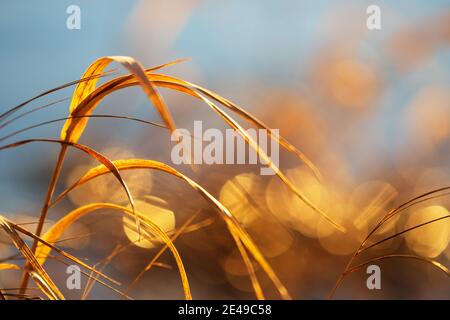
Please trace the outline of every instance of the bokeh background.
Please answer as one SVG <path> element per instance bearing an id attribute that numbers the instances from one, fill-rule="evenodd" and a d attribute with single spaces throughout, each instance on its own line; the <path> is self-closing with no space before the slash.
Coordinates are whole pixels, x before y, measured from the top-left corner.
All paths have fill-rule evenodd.
<path id="1" fill-rule="evenodd" d="M 419 194 L 450 184 L 450 0 L 360 1 L 234 0 L 50 1 L 30 2 L 22 1 L 2 1 L 0 13 L 0 107 L 2 112 L 43 91 L 79 78 L 92 61 L 104 55 L 130 55 L 149 67 L 184 57 L 192 60 L 168 68 L 165 72 L 199 84 L 235 102 L 274 128 L 306 154 L 321 170 L 324 180 L 321 184 L 291 155 L 282 151 L 280 168 L 317 204 L 350 230 L 346 235 L 337 233 L 293 196 L 276 178 L 259 176 L 257 167 L 221 165 L 177 168 L 196 180 L 229 207 L 254 238 L 295 299 L 313 299 L 325 297 L 362 239 L 386 211 Z M 141 207 L 168 231 L 178 228 L 193 214 L 197 214 L 196 226 L 175 241 L 186 265 L 194 298 L 217 299 L 233 298 L 244 299 L 254 298 L 246 270 L 221 219 L 203 199 L 185 185 L 163 174 L 138 171 L 123 174 Z M 119 245 L 128 246 L 105 266 L 105 272 L 126 285 L 142 270 L 161 245 L 156 241 L 129 245 L 135 234 L 121 218 L 104 212 L 82 219 L 67 232 L 60 246 L 94 264 L 105 258 Z M 30 223 L 37 220 L 58 151 L 57 146 L 39 144 L 2 151 L 0 161 L 0 212 L 17 222 Z M 449 278 L 425 263 L 405 260 L 390 260 L 380 264 L 382 271 L 382 290 L 367 290 L 365 270 L 348 276 L 335 297 L 356 299 L 429 298 L 450 299 Z M 153 159 L 170 163 L 171 141 L 166 130 L 113 119 L 92 119 L 81 141 L 113 159 L 136 157 Z M 450 221 L 446 220 L 387 242 L 364 258 L 393 253 L 410 253 L 434 259 L 448 266 L 450 262 Z M 183 297 L 176 268 L 170 254 L 164 253 L 160 266 L 149 271 L 128 293 L 139 299 L 177 299 Z M 48 225 L 79 205 L 97 201 L 110 201 L 126 204 L 126 198 L 114 179 L 106 177 L 82 187 L 50 212 Z M 204 120 L 205 126 L 226 129 L 225 124 L 205 106 L 189 97 L 161 89 L 178 127 L 191 128 L 194 120 Z M 161 122 L 140 88 L 130 88 L 108 96 L 96 112 L 134 116 Z M 447 196 L 413 208 L 391 223 L 378 234 L 379 239 L 429 219 L 448 214 L 450 203 Z M 67 116 L 69 101 L 63 101 L 1 129 L 1 136 L 35 123 Z M 56 191 L 61 191 L 96 163 L 85 156 L 71 150 Z M 27 131 L 2 143 L 33 137 L 58 137 L 62 122 Z M 371 4 L 380 5 L 382 29 L 371 31 L 366 28 L 366 7 Z M 68 30 L 66 9 L 71 3 L 81 7 L 81 30 Z M 28 109 L 69 97 L 73 89 L 69 88 L 36 101 Z M 5 271 L 0 274 L 1 287 L 16 287 L 21 272 Z M 97 284 L 88 297 L 94 299 L 116 299 L 119 295 Z M 65 269 L 57 260 L 46 263 L 51 275 L 64 284 Z M 269 299 L 279 297 L 268 280 L 259 269 L 258 274 Z M 15 251 L 2 236 L 0 259 L 13 255 Z M 68 298 L 80 298 L 80 292 L 61 289 Z"/>

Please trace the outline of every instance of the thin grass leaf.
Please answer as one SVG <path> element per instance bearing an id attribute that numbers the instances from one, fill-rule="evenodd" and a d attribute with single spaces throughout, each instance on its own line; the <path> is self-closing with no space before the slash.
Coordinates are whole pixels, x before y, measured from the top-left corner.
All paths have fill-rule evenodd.
<path id="1" fill-rule="evenodd" d="M 107 257 L 93 266 L 94 268 L 100 270 L 98 271 L 103 271 L 104 269 L 107 265 L 121 250 L 121 249 L 125 247 L 119 244 L 114 249 Z M 84 290 L 81 297 L 81 300 L 85 300 L 94 286 L 95 282 L 91 280 L 97 277 L 91 272 Z M 121 294 L 122 297 L 127 297 L 126 291 Z M 102 265 L 101 268 L 98 268 L 99 265 Z"/>
<path id="2" fill-rule="evenodd" d="M 36 108 L 33 109 L 18 115 L 15 117 L 7 121 L 0 125 L 0 129 L 2 129 L 7 126 L 22 118 L 27 116 L 38 111 L 42 110 L 47 108 L 58 104 L 59 103 L 69 100 L 69 98 L 63 98 Z"/>
<path id="3" fill-rule="evenodd" d="M 0 270 L 20 270 L 20 267 L 18 265 L 9 263 L 0 263 Z"/>
<path id="4" fill-rule="evenodd" d="M 111 70 L 106 72 L 92 75 L 88 77 L 79 79 L 45 91 L 23 102 L 16 106 L 11 108 L 4 112 L 0 116 L 0 124 L 4 121 L 11 115 L 21 109 L 25 106 L 33 101 L 38 99 L 42 97 L 65 88 L 88 81 L 92 80 L 92 79 L 105 77 L 111 75 L 114 70 Z"/>
<path id="5" fill-rule="evenodd" d="M 113 115 L 101 114 L 99 115 L 89 115 L 79 116 L 65 117 L 46 121 L 33 125 L 17 130 L 7 135 L 0 138 L 0 142 L 10 138 L 24 132 L 40 127 L 50 124 L 70 120 L 68 119 L 86 118 L 109 119 L 116 119 L 127 120 L 162 128 L 167 128 L 165 125 L 145 120 L 140 118 L 118 115 Z"/>
<path id="6" fill-rule="evenodd" d="M 28 246 L 22 239 L 16 231 L 14 227 L 14 223 L 11 222 L 2 216 L 0 214 L 0 225 L 4 230 L 10 238 L 16 247 L 29 263 L 33 269 L 28 271 L 38 286 L 47 297 L 52 300 L 64 300 L 64 297 L 56 285 L 48 275 L 31 250 Z"/>
<path id="7" fill-rule="evenodd" d="M 22 146 L 30 143 L 39 142 L 43 142 L 61 144 L 61 145 L 70 146 L 82 151 L 104 165 L 104 167 L 111 171 L 111 172 L 115 177 L 121 185 L 125 191 L 131 206 L 134 211 L 134 201 L 132 196 L 126 183 L 121 176 L 119 172 L 113 163 L 109 159 L 98 152 L 84 145 L 73 142 L 64 141 L 60 140 L 52 139 L 29 139 L 16 142 L 0 147 L 0 151 L 11 148 Z"/>
<path id="8" fill-rule="evenodd" d="M 413 255 L 401 254 L 389 254 L 391 255 L 386 255 L 379 257 L 373 258 L 350 269 L 345 272 L 346 275 L 357 271 L 361 269 L 370 264 L 387 259 L 397 258 L 401 258 L 412 259 L 428 263 L 432 265 L 434 267 L 440 270 L 450 277 L 450 271 L 447 267 L 440 263 L 434 260 L 427 258 Z"/>
<path id="9" fill-rule="evenodd" d="M 362 247 L 359 251 L 358 249 L 358 254 L 359 254 L 385 242 L 401 235 L 414 230 L 432 223 L 440 221 L 444 219 L 450 218 L 450 215 L 445 215 L 447 216 L 440 217 L 417 225 L 409 228 L 390 236 L 385 238 L 366 247 Z"/>

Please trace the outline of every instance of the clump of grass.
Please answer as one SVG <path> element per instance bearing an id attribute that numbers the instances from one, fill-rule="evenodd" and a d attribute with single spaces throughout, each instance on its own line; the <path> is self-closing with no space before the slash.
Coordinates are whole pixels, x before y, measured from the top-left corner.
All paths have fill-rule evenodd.
<path id="1" fill-rule="evenodd" d="M 181 92 L 201 101 L 241 136 L 274 171 L 283 184 L 309 207 L 339 231 L 346 232 L 345 228 L 334 220 L 305 196 L 273 162 L 257 143 L 228 111 L 257 128 L 266 129 L 270 136 L 288 152 L 293 154 L 308 167 L 318 180 L 322 179 L 320 171 L 304 154 L 283 137 L 276 134 L 263 122 L 232 102 L 209 90 L 185 80 L 154 72 L 184 60 L 179 60 L 147 69 L 131 57 L 102 57 L 90 65 L 80 80 L 74 81 L 44 92 L 14 107 L 0 115 L 0 130 L 35 112 L 62 103 L 64 99 L 24 112 L 11 118 L 17 112 L 33 101 L 62 89 L 76 85 L 70 104 L 68 117 L 51 119 L 16 131 L 0 138 L 0 142 L 35 128 L 58 122 L 64 122 L 59 139 L 37 138 L 22 140 L 0 146 L 0 151 L 35 143 L 47 143 L 59 145 L 59 151 L 43 203 L 35 232 L 31 232 L 0 215 L 0 224 L 25 260 L 22 279 L 17 293 L 11 293 L 7 290 L 0 290 L 0 298 L 16 297 L 20 299 L 39 298 L 39 295 L 27 295 L 29 278 L 33 278 L 40 292 L 50 299 L 65 299 L 56 284 L 43 267 L 47 259 L 52 258 L 64 264 L 75 263 L 84 268 L 83 273 L 89 279 L 81 298 L 87 298 L 94 283 L 98 283 L 116 292 L 126 299 L 128 291 L 140 278 L 154 266 L 167 267 L 157 261 L 164 251 L 169 249 L 176 263 L 179 272 L 181 285 L 186 299 L 192 299 L 189 282 L 182 258 L 174 243 L 175 239 L 192 225 L 196 215 L 191 216 L 181 228 L 171 235 L 162 230 L 158 225 L 135 207 L 133 196 L 121 173 L 128 170 L 155 170 L 174 176 L 200 194 L 214 208 L 224 222 L 247 269 L 255 296 L 259 299 L 265 299 L 265 294 L 255 271 L 255 262 L 259 265 L 284 300 L 292 298 L 287 289 L 251 237 L 238 221 L 232 212 L 196 181 L 168 165 L 151 159 L 126 159 L 112 160 L 88 146 L 78 142 L 91 118 L 112 118 L 160 127 L 172 132 L 176 129 L 175 122 L 158 88 L 162 87 Z M 102 208 L 135 218 L 137 228 L 141 238 L 150 238 L 154 233 L 162 240 L 163 246 L 125 290 L 116 289 L 119 283 L 102 273 L 103 268 L 118 254 L 128 247 L 119 245 L 101 262 L 92 267 L 57 247 L 63 232 L 79 219 Z M 107 174 L 112 174 L 119 183 L 127 196 L 129 207 L 107 202 L 97 202 L 81 206 L 66 214 L 52 225 L 46 233 L 42 234 L 49 210 L 62 200 L 72 191 L 85 183 Z M 162 124 L 124 115 L 91 114 L 110 93 L 133 86 L 140 86 L 162 119 Z M 72 185 L 58 195 L 54 194 L 69 148 L 80 150 L 100 164 L 90 169 Z M 337 289 L 346 275 L 359 269 L 370 261 L 353 267 L 354 258 L 382 242 L 366 245 L 372 234 L 394 215 L 419 201 L 425 201 L 425 197 L 420 197 L 390 212 L 367 237 L 352 258 L 332 293 Z M 120 75 L 114 70 L 104 71 L 113 62 L 120 63 L 130 74 Z M 0 264 L 0 270 L 17 270 L 19 266 L 6 262 Z M 30 249 L 21 236 L 31 237 L 34 241 Z M 427 261 L 447 273 L 448 269 L 433 261 Z M 97 87 L 100 78 L 111 78 L 102 84 Z M 427 194 L 431 196 L 448 189 L 443 189 Z M 391 255 L 377 258 L 379 260 L 395 257 Z M 53 249 L 58 256 L 50 255 Z"/>
<path id="2" fill-rule="evenodd" d="M 242 136 L 247 143 L 265 160 L 287 187 L 315 211 L 323 216 L 338 229 L 345 230 L 304 196 L 284 174 L 275 166 L 267 155 L 239 124 L 216 103 L 221 104 L 245 120 L 258 127 L 267 129 L 272 138 L 302 161 L 320 178 L 320 172 L 306 156 L 281 136 L 276 135 L 262 122 L 238 106 L 216 94 L 199 86 L 180 79 L 161 74 L 153 73 L 157 70 L 182 61 L 176 61 L 145 70 L 140 63 L 129 57 L 116 56 L 100 58 L 90 65 L 80 80 L 71 82 L 44 92 L 3 113 L 0 117 L 0 129 L 32 113 L 57 103 L 52 103 L 23 113 L 7 121 L 7 119 L 30 102 L 72 85 L 77 85 L 71 100 L 68 117 L 49 120 L 14 132 L 0 139 L 1 141 L 37 127 L 60 121 L 65 121 L 59 139 L 47 139 L 37 138 L 18 141 L 0 147 L 0 151 L 33 143 L 45 143 L 60 144 L 60 149 L 50 181 L 35 232 L 31 233 L 2 217 L 2 225 L 25 258 L 25 263 L 19 295 L 25 296 L 27 290 L 29 275 L 33 278 L 43 293 L 50 299 L 63 299 L 64 297 L 42 267 L 52 250 L 56 250 L 65 257 L 80 264 L 97 276 L 102 274 L 54 246 L 65 229 L 76 220 L 85 215 L 98 209 L 112 209 L 135 216 L 139 232 L 145 237 L 154 232 L 158 234 L 173 254 L 179 270 L 183 289 L 186 299 L 191 299 L 189 284 L 182 260 L 172 241 L 165 232 L 143 214 L 136 211 L 132 194 L 119 171 L 134 169 L 147 169 L 163 171 L 181 179 L 207 199 L 218 211 L 225 222 L 247 267 L 256 296 L 262 299 L 264 295 L 254 271 L 252 258 L 259 264 L 274 284 L 282 298 L 289 299 L 290 295 L 249 235 L 234 217 L 232 213 L 200 185 L 185 175 L 165 164 L 145 159 L 125 159 L 113 161 L 88 146 L 78 143 L 90 119 L 95 117 L 116 118 L 165 127 L 171 132 L 176 128 L 175 123 L 163 98 L 156 87 L 165 87 L 182 92 L 201 100 Z M 46 234 L 42 235 L 43 226 L 46 220 L 49 209 L 75 188 L 84 183 L 106 173 L 112 173 L 121 185 L 128 198 L 131 209 L 111 203 L 95 203 L 78 208 L 57 221 Z M 139 84 L 158 112 L 164 123 L 160 125 L 140 119 L 126 116 L 106 115 L 92 115 L 92 111 L 100 104 L 103 98 L 115 91 Z M 54 193 L 64 162 L 68 148 L 78 149 L 102 164 L 90 170 L 75 184 L 53 200 Z M 129 71 L 130 75 L 120 76 L 114 75 L 115 70 L 104 72 L 105 68 L 112 62 L 118 62 Z M 33 244 L 30 249 L 23 241 L 16 229 L 33 239 Z M 97 87 L 97 83 L 100 78 L 114 76 L 112 79 Z M 156 263 L 152 260 L 146 270 Z M 95 279 L 91 273 L 90 279 Z"/>

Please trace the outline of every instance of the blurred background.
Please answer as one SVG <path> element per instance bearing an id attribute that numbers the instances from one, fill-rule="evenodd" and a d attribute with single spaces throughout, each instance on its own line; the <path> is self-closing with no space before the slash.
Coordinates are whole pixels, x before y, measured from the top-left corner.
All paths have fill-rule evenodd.
<path id="1" fill-rule="evenodd" d="M 313 202 L 349 229 L 345 235 L 334 230 L 293 195 L 276 177 L 259 176 L 259 167 L 242 165 L 176 166 L 222 201 L 246 228 L 295 299 L 324 299 L 362 240 L 388 210 L 424 192 L 450 184 L 450 0 L 305 1 L 208 0 L 74 1 L 2 1 L 0 13 L 0 103 L 1 113 L 46 90 L 77 79 L 96 58 L 108 55 L 129 55 L 150 67 L 184 57 L 191 60 L 160 71 L 201 85 L 234 102 L 274 128 L 308 156 L 322 172 L 323 180 L 320 184 L 294 156 L 281 149 L 280 167 Z M 174 233 L 195 213 L 194 223 L 176 241 L 187 270 L 194 299 L 254 299 L 246 268 L 221 218 L 207 202 L 185 184 L 164 174 L 140 170 L 123 173 L 141 210 L 147 212 L 165 231 Z M 80 220 L 66 232 L 59 246 L 93 265 L 108 257 L 118 246 L 125 247 L 106 264 L 104 272 L 123 283 L 123 290 L 162 247 L 158 240 L 132 243 L 137 238 L 131 222 L 103 211 Z M 58 151 L 55 145 L 33 144 L 2 151 L 0 161 L 0 201 L 2 214 L 34 230 Z M 367 290 L 365 269 L 348 276 L 337 293 L 336 298 L 367 299 L 450 299 L 449 277 L 424 262 L 399 259 L 381 261 L 382 290 Z M 147 158 L 170 163 L 171 142 L 167 130 L 116 119 L 92 119 L 80 141 L 112 159 Z M 450 223 L 447 219 L 388 241 L 368 252 L 360 261 L 391 253 L 416 254 L 450 266 Z M 128 293 L 136 299 L 183 299 L 175 263 L 168 251 L 158 260 L 162 263 L 146 273 Z M 110 177 L 103 177 L 81 187 L 50 211 L 47 226 L 80 205 L 107 200 L 124 205 L 128 202 L 119 184 Z M 192 129 L 194 119 L 204 121 L 204 127 L 226 129 L 224 122 L 203 104 L 183 94 L 161 89 L 178 127 Z M 113 93 L 104 100 L 94 113 L 132 116 L 162 123 L 140 88 L 133 87 Z M 450 197 L 443 197 L 415 206 L 400 215 L 374 236 L 378 240 L 430 219 L 448 215 Z M 69 100 L 65 100 L 1 128 L 1 136 L 37 123 L 68 116 Z M 96 163 L 83 154 L 70 150 L 56 192 L 61 192 Z M 3 141 L 1 145 L 28 138 L 58 138 L 63 122 L 57 122 Z M 366 29 L 367 7 L 373 3 L 381 7 L 381 30 Z M 66 29 L 67 7 L 74 4 L 81 8 L 81 30 Z M 73 86 L 33 102 L 27 110 L 72 96 Z M 15 287 L 20 280 L 20 271 L 0 272 L 0 287 Z M 96 284 L 88 297 L 92 299 L 118 299 L 117 293 Z M 63 284 L 66 274 L 57 259 L 46 263 L 50 275 Z M 276 291 L 263 272 L 256 267 L 267 298 L 278 298 Z M 1 234 L 0 260 L 17 253 Z M 61 289 L 68 298 L 79 299 L 81 292 Z"/>

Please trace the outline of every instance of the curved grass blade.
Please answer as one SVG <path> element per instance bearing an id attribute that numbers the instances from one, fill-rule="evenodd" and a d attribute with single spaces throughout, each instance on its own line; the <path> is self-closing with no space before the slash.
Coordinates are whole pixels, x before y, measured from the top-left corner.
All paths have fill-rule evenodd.
<path id="1" fill-rule="evenodd" d="M 0 270 L 20 270 L 20 267 L 18 265 L 9 263 L 0 263 Z"/>
<path id="2" fill-rule="evenodd" d="M 358 249 L 358 254 L 359 254 L 385 242 L 396 237 L 424 226 L 432 223 L 440 221 L 444 219 L 450 218 L 450 215 L 445 215 L 447 216 L 440 217 L 417 225 L 404 230 L 400 232 L 394 234 L 366 247 L 362 247 L 359 251 Z"/>
<path id="3" fill-rule="evenodd" d="M 83 118 L 118 119 L 133 121 L 140 123 L 146 124 L 162 128 L 167 128 L 166 126 L 161 124 L 139 118 L 117 115 L 110 115 L 103 114 L 99 115 L 89 115 L 81 116 L 65 117 L 46 121 L 30 126 L 17 130 L 7 135 L 0 138 L 0 142 L 10 138 L 24 132 L 40 127 L 51 124 L 63 121 L 67 121 L 68 119 L 79 118 Z"/>
<path id="4" fill-rule="evenodd" d="M 94 268 L 103 271 L 104 269 L 111 260 L 126 247 L 119 244 L 114 248 L 114 249 L 111 254 L 101 261 L 96 263 L 93 267 Z M 94 286 L 95 282 L 95 276 L 91 273 L 85 286 L 85 288 L 81 296 L 80 300 L 85 300 Z M 123 297 L 128 297 L 125 291 L 120 295 Z M 100 269 L 98 267 L 101 265 Z"/>
<path id="5" fill-rule="evenodd" d="M 44 105 L 33 109 L 18 115 L 15 117 L 7 121 L 2 124 L 0 124 L 0 129 L 2 129 L 7 126 L 22 118 L 23 118 L 31 114 L 47 108 L 58 104 L 59 103 L 69 100 L 69 98 L 63 98 Z"/>
<path id="6" fill-rule="evenodd" d="M 134 75 L 143 89 L 149 99 L 153 104 L 168 127 L 172 131 L 176 128 L 169 111 L 161 95 L 156 90 L 146 75 L 144 69 L 139 62 L 130 57 L 124 56 L 111 56 L 98 59 L 88 67 L 83 76 L 83 78 L 102 71 L 113 61 L 120 63 Z M 95 78 L 85 82 L 79 83 L 74 93 L 70 106 L 70 116 L 75 116 L 90 115 L 99 103 L 91 100 L 91 93 L 95 92 L 97 81 Z M 61 140 L 76 142 L 81 136 L 87 124 L 88 119 L 84 118 L 77 119 L 71 118 L 65 123 L 61 131 Z"/>
<path id="7" fill-rule="evenodd" d="M 450 271 L 447 267 L 440 263 L 434 260 L 427 258 L 413 255 L 401 254 L 389 254 L 391 255 L 386 255 L 379 257 L 373 258 L 350 269 L 345 272 L 346 275 L 357 271 L 365 267 L 366 266 L 379 261 L 387 259 L 396 258 L 401 258 L 412 259 L 428 263 L 432 265 L 434 267 L 440 270 L 450 277 Z"/>
<path id="8" fill-rule="evenodd" d="M 82 83 L 96 78 L 100 78 L 111 75 L 114 70 L 111 70 L 106 72 L 98 74 L 94 74 L 88 77 L 69 82 L 60 86 L 47 90 L 27 100 L 14 107 L 7 110 L 0 115 L 0 123 L 7 119 L 11 115 L 25 106 L 33 101 L 57 91 L 72 86 L 76 84 Z"/>
<path id="9" fill-rule="evenodd" d="M 41 142 L 54 143 L 73 147 L 84 152 L 105 166 L 115 177 L 121 185 L 125 191 L 131 206 L 134 210 L 134 201 L 132 196 L 126 183 L 121 176 L 119 172 L 113 163 L 109 159 L 98 152 L 84 145 L 73 142 L 64 141 L 60 140 L 52 139 L 29 139 L 16 142 L 0 147 L 0 151 L 11 148 L 17 147 L 31 143 L 37 142 Z"/>
<path id="10" fill-rule="evenodd" d="M 158 235 L 168 246 L 174 257 L 178 267 L 186 299 L 190 300 L 192 297 L 190 291 L 189 284 L 183 263 L 177 250 L 170 239 L 163 230 L 149 218 L 138 211 L 134 211 L 128 208 L 118 205 L 110 203 L 93 203 L 78 208 L 66 215 L 51 227 L 43 237 L 46 242 L 51 243 L 56 242 L 63 232 L 66 229 L 74 222 L 86 215 L 96 210 L 103 209 L 110 209 L 122 212 L 129 215 L 134 216 L 134 212 L 144 227 L 143 230 L 150 229 Z M 47 246 L 39 247 L 39 260 L 43 265 L 51 249 Z"/>

